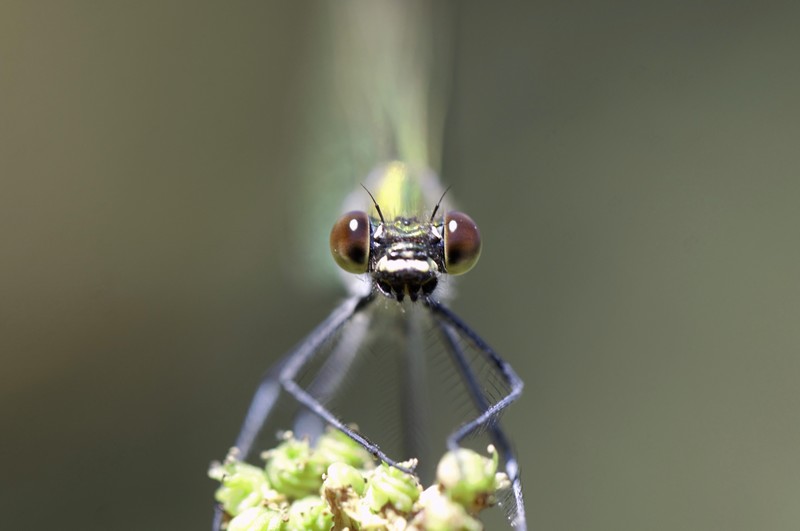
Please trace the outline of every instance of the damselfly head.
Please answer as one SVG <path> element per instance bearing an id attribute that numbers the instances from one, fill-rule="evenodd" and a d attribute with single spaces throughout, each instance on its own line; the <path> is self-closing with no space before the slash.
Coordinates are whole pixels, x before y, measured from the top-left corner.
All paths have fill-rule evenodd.
<path id="1" fill-rule="evenodd" d="M 448 212 L 437 219 L 424 220 L 399 216 L 390 221 L 385 220 L 377 207 L 380 218 L 370 217 L 366 212 L 352 211 L 345 214 L 335 223 L 330 236 L 330 248 L 335 261 L 345 271 L 356 274 L 368 273 L 378 291 L 401 302 L 407 295 L 413 302 L 421 295 L 430 295 L 435 290 L 440 274 L 460 275 L 467 272 L 477 263 L 481 249 L 480 235 L 476 224 L 468 215 L 456 211 Z"/>

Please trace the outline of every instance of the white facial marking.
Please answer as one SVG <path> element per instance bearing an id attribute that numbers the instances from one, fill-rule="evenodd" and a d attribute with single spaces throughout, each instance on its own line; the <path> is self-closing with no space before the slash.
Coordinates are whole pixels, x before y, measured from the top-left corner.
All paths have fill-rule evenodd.
<path id="1" fill-rule="evenodd" d="M 451 233 L 456 231 L 458 224 L 456 220 L 455 219 L 451 219 L 448 224 L 448 229 Z"/>
<path id="2" fill-rule="evenodd" d="M 349 225 L 350 230 L 354 232 L 358 229 L 358 224 L 359 226 L 358 220 L 355 218 L 354 218 L 350 220 Z"/>
<path id="3" fill-rule="evenodd" d="M 429 273 L 432 269 L 430 261 L 420 260 L 405 260 L 399 259 L 389 260 L 384 257 L 377 263 L 376 268 L 379 271 L 389 273 L 396 273 L 404 271 L 415 271 L 421 273 Z"/>

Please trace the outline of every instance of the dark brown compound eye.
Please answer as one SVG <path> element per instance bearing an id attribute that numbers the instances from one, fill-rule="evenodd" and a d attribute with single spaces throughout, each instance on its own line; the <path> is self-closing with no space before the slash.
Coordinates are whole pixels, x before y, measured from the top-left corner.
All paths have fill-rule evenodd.
<path id="1" fill-rule="evenodd" d="M 445 265 L 447 274 L 456 275 L 466 273 L 477 263 L 481 250 L 481 241 L 479 231 L 474 221 L 467 215 L 461 212 L 453 211 L 446 214 L 445 218 L 444 233 Z"/>
<path id="2" fill-rule="evenodd" d="M 365 273 L 368 267 L 370 243 L 370 225 L 367 213 L 362 211 L 351 211 L 340 217 L 332 228 L 330 236 L 330 248 L 334 259 L 339 267 L 350 273 Z"/>

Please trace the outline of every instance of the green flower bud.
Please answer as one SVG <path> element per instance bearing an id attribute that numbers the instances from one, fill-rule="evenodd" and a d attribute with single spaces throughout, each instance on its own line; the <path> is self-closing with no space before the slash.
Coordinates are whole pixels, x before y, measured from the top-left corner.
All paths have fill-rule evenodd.
<path id="1" fill-rule="evenodd" d="M 360 497 L 366 489 L 366 481 L 363 475 L 362 471 L 343 463 L 334 463 L 329 466 L 322 488 L 322 494 L 331 510 L 336 529 L 345 529 L 362 530 L 358 524 L 362 501 Z"/>
<path id="2" fill-rule="evenodd" d="M 482 523 L 468 514 L 465 508 L 442 493 L 438 486 L 434 486 L 427 489 L 421 494 L 418 505 L 421 509 L 417 514 L 412 522 L 412 526 L 417 529 L 422 529 L 426 531 L 483 531 Z"/>
<path id="3" fill-rule="evenodd" d="M 322 475 L 325 469 L 321 464 L 312 459 L 312 453 L 307 440 L 299 441 L 292 438 L 291 433 L 286 433 L 286 440 L 273 450 L 268 451 L 263 455 L 268 459 L 266 467 L 266 476 L 274 489 L 292 499 L 298 499 L 316 493 L 322 484 Z"/>
<path id="4" fill-rule="evenodd" d="M 342 463 L 333 463 L 328 468 L 325 481 L 323 483 L 323 488 L 327 490 L 334 490 L 352 488 L 356 494 L 360 496 L 364 494 L 366 482 L 360 471 L 352 466 Z"/>
<path id="5" fill-rule="evenodd" d="M 322 499 L 317 496 L 311 496 L 295 501 L 291 506 L 288 512 L 288 520 L 286 524 L 286 531 L 330 531 L 333 525 L 333 516 L 329 507 Z"/>
<path id="6" fill-rule="evenodd" d="M 331 463 L 345 463 L 354 467 L 361 468 L 368 464 L 372 464 L 372 457 L 364 448 L 342 432 L 333 428 L 329 428 L 319 439 L 314 450 L 314 458 L 324 465 L 326 469 Z"/>
<path id="7" fill-rule="evenodd" d="M 490 446 L 487 450 L 492 454 L 492 458 L 487 458 L 469 449 L 460 449 L 446 454 L 440 461 L 437 467 L 437 479 L 444 491 L 452 500 L 465 506 L 469 511 L 474 512 L 490 504 L 490 499 L 494 493 L 501 486 L 501 477 L 497 474 L 497 470 L 499 457 L 494 447 Z"/>
<path id="8" fill-rule="evenodd" d="M 369 485 L 364 499 L 372 511 L 379 512 L 385 505 L 389 504 L 400 512 L 409 512 L 420 495 L 421 488 L 415 476 L 405 473 L 383 462 L 374 472 L 369 480 Z M 415 462 L 411 462 L 412 467 Z"/>
<path id="9" fill-rule="evenodd" d="M 248 464 L 240 461 L 226 460 L 225 464 L 213 463 L 209 471 L 209 476 L 213 479 L 220 481 L 222 485 L 218 488 L 215 494 L 216 500 L 221 503 L 225 511 L 229 514 L 235 516 L 250 508 L 261 505 L 267 493 L 270 489 L 268 481 L 263 469 Z"/>
<path id="10" fill-rule="evenodd" d="M 227 529 L 229 531 L 283 531 L 286 529 L 284 519 L 278 512 L 262 507 L 254 507 L 245 510 L 229 522 Z"/>

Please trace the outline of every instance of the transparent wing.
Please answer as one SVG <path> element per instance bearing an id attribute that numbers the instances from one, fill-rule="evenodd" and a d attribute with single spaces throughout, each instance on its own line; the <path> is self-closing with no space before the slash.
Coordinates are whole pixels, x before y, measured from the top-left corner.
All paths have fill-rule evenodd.
<path id="1" fill-rule="evenodd" d="M 438 173 L 441 158 L 447 94 L 453 73 L 451 57 L 452 39 L 451 22 L 456 19 L 453 4 L 415 0 L 401 1 L 389 0 L 359 1 L 346 0 L 322 4 L 314 13 L 318 18 L 310 23 L 308 67 L 302 87 L 307 104 L 300 117 L 302 143 L 299 153 L 297 211 L 305 214 L 297 220 L 296 255 L 303 255 L 296 268 L 305 285 L 316 287 L 333 279 L 327 251 L 327 228 L 341 212 L 342 200 L 377 166 L 397 159 L 416 167 L 427 167 Z M 309 249 L 320 254 L 315 258 L 308 258 Z"/>

